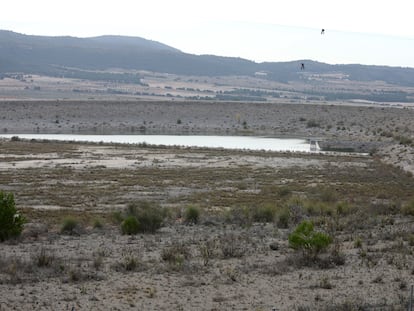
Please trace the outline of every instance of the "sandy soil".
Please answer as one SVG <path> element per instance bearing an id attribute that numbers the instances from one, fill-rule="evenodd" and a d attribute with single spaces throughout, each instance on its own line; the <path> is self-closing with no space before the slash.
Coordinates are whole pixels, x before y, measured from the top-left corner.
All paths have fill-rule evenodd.
<path id="1" fill-rule="evenodd" d="M 353 224 L 335 231 L 342 258 L 335 257 L 332 249 L 316 264 L 304 265 L 299 254 L 287 246 L 287 237 L 293 228 L 279 228 L 276 223 L 254 223 L 248 226 L 219 221 L 209 214 L 199 225 L 185 225 L 180 217 L 174 218 L 155 234 L 121 235 L 118 226 L 105 222 L 104 228 L 94 228 L 90 222 L 73 235 L 60 234 L 58 222 L 49 223 L 48 218 L 28 223 L 20 240 L 1 243 L 0 270 L 0 310 L 274 310 L 348 310 L 366 305 L 371 310 L 404 310 L 410 286 L 414 281 L 414 243 L 409 239 L 414 233 L 414 218 L 400 213 L 375 215 L 370 218 L 356 212 L 347 216 L 346 221 L 353 218 Z M 380 160 L 414 173 L 412 144 L 401 145 L 396 134 L 413 139 L 414 127 L 414 110 L 384 107 L 344 107 L 333 105 L 310 106 L 299 104 L 280 105 L 241 103 L 107 102 L 6 102 L 0 103 L 0 131 L 10 134 L 27 133 L 196 133 L 265 135 L 275 136 L 320 137 L 326 146 L 372 152 L 375 156 L 334 156 L 250 153 L 246 152 L 221 153 L 198 150 L 183 150 L 93 145 L 56 145 L 33 143 L 30 154 L 17 144 L 4 144 L 0 154 L 0 181 L 4 190 L 15 192 L 18 205 L 27 211 L 46 210 L 51 212 L 67 211 L 65 189 L 77 184 L 80 200 L 73 199 L 72 209 L 86 217 L 88 213 L 101 213 L 119 206 L 112 202 L 108 203 L 105 194 L 118 183 L 117 176 L 104 180 L 94 177 L 89 181 L 76 179 L 79 174 L 139 172 L 150 168 L 165 172 L 182 169 L 184 175 L 199 167 L 213 172 L 227 169 L 236 171 L 276 173 L 304 172 L 305 190 L 323 182 L 322 173 L 335 175 L 334 170 L 356 174 L 338 181 L 337 188 L 355 181 L 355 187 L 366 184 L 373 171 L 378 170 L 378 184 L 389 181 L 390 187 L 410 189 L 412 177 L 402 171 L 379 165 Z M 165 178 L 160 198 L 174 198 L 186 191 L 205 191 L 194 180 L 188 184 L 172 184 Z M 232 184 L 214 180 L 207 186 L 232 193 L 260 192 L 260 188 L 242 187 L 235 192 L 237 180 L 231 180 Z M 119 188 L 122 192 L 117 200 L 134 195 L 144 196 L 149 189 L 142 189 L 132 182 Z M 182 258 L 171 262 L 163 259 L 163 252 L 169 249 L 181 250 Z M 376 194 L 370 201 L 375 206 L 392 205 L 383 194 Z M 61 200 L 46 200 L 59 185 Z M 255 184 L 255 177 L 243 176 L 245 185 Z M 327 216 L 316 219 L 328 230 Z M 292 182 L 287 175 L 279 184 Z M 204 251 L 207 247 L 211 253 L 207 261 Z M 230 256 L 224 255 L 228 247 L 233 248 Z M 414 193 L 404 193 L 404 201 Z M 368 222 L 367 229 L 357 225 Z M 360 237 L 362 246 L 355 245 Z M 91 187 L 97 193 L 87 193 Z"/>

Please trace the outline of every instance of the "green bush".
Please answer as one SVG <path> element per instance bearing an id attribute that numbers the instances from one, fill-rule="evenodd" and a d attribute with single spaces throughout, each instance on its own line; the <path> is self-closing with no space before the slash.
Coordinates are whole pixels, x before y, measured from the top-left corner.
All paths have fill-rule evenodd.
<path id="1" fill-rule="evenodd" d="M 164 220 L 166 216 L 166 212 L 162 208 L 155 204 L 145 201 L 141 201 L 143 202 L 139 202 L 128 204 L 127 209 L 126 216 L 134 216 L 139 224 L 139 232 L 148 233 L 153 233 L 160 228 L 163 224 Z"/>
<path id="2" fill-rule="evenodd" d="M 131 235 L 136 234 L 140 231 L 140 225 L 138 221 L 135 216 L 127 216 L 129 217 L 125 218 L 121 224 L 121 230 L 123 234 Z"/>
<path id="3" fill-rule="evenodd" d="M 200 212 L 200 211 L 197 207 L 193 206 L 189 206 L 186 210 L 184 216 L 185 222 L 191 224 L 197 224 L 199 220 Z"/>
<path id="4" fill-rule="evenodd" d="M 7 194 L 0 190 L 0 242 L 4 241 L 10 238 L 18 236 L 21 234 L 25 222 L 25 218 L 16 211 L 15 205 L 14 196 L 11 192 Z"/>
<path id="5" fill-rule="evenodd" d="M 289 244 L 293 249 L 302 250 L 305 257 L 312 258 L 316 258 L 319 253 L 327 248 L 332 242 L 332 238 L 327 234 L 320 232 L 315 231 L 313 223 L 305 220 L 300 223 L 292 233 L 288 237 Z"/>

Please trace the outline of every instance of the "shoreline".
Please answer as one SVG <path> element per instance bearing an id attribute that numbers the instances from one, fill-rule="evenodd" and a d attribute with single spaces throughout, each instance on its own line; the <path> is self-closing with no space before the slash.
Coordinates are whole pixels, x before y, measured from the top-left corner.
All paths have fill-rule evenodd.
<path id="1" fill-rule="evenodd" d="M 378 106 L 353 106 L 336 104 L 268 103 L 215 102 L 189 101 L 77 101 L 71 100 L 65 101 L 55 100 L 35 101 L 20 101 L 0 102 L 0 133 L 31 134 L 148 134 L 195 135 L 258 136 L 304 138 L 321 138 L 321 148 L 327 150 L 351 150 L 355 152 L 376 154 L 385 162 L 399 167 L 414 174 L 414 152 L 413 143 L 403 145 L 400 141 L 414 141 L 414 109 Z"/>

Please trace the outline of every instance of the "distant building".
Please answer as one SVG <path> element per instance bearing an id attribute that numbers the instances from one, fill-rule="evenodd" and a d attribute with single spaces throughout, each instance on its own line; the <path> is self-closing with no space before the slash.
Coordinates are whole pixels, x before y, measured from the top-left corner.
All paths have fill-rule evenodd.
<path id="1" fill-rule="evenodd" d="M 264 71 L 257 71 L 259 72 L 255 72 L 254 75 L 256 76 L 260 76 L 264 77 L 268 75 L 268 72 Z"/>

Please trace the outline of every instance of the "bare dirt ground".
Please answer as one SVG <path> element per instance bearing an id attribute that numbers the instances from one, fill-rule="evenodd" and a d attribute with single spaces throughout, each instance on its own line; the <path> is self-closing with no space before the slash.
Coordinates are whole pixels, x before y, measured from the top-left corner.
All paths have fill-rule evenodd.
<path id="1" fill-rule="evenodd" d="M 200 133 L 311 137 L 321 137 L 325 146 L 368 152 L 372 155 L 281 153 L 48 142 L 0 141 L 0 189 L 15 194 L 17 208 L 29 219 L 21 238 L 1 243 L 0 272 L 0 310 L 151 310 L 297 310 L 406 310 L 410 285 L 414 283 L 414 192 L 412 139 L 414 130 L 412 109 L 384 107 L 362 107 L 330 105 L 181 102 L 155 102 L 33 101 L 29 102 L 4 102 L 0 104 L 0 130 L 4 133 Z M 167 211 L 163 227 L 154 234 L 122 235 L 116 215 L 123 212 L 128 204 L 145 200 Z M 287 237 L 302 219 L 313 220 L 318 230 L 329 233 L 335 241 L 318 259 L 308 260 L 288 245 Z M 202 211 L 198 224 L 186 224 L 184 214 L 189 205 Z M 76 218 L 77 228 L 70 232 L 60 232 L 67 217 Z M 260 213 L 271 210 L 270 219 Z"/>

